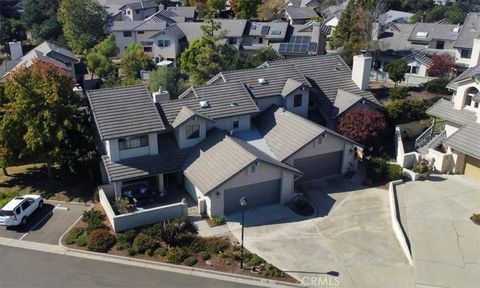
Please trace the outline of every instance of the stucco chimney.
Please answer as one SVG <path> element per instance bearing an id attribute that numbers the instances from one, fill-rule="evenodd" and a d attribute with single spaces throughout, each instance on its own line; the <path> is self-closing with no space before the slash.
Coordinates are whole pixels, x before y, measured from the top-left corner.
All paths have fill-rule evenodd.
<path id="1" fill-rule="evenodd" d="M 369 88 L 369 83 L 370 75 L 373 59 L 371 56 L 368 56 L 366 50 L 362 50 L 362 54 L 354 56 L 353 59 L 352 75 L 352 79 L 360 89 L 365 90 Z"/>
<path id="2" fill-rule="evenodd" d="M 473 45 L 470 63 L 469 67 L 474 67 L 480 64 L 480 38 L 477 38 L 473 39 Z"/>
<path id="3" fill-rule="evenodd" d="M 164 103 L 169 101 L 170 99 L 170 95 L 168 91 L 162 89 L 162 87 L 159 87 L 158 91 L 152 93 L 153 102 L 156 103 Z"/>
<path id="4" fill-rule="evenodd" d="M 23 52 L 22 48 L 21 43 L 20 41 L 16 41 L 12 42 L 9 42 L 9 44 L 11 60 L 17 60 L 23 57 Z"/>

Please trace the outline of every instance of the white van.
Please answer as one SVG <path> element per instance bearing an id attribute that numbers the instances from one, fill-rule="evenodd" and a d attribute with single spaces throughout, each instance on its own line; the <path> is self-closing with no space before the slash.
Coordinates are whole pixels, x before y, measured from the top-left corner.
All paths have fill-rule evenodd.
<path id="1" fill-rule="evenodd" d="M 43 207 L 43 198 L 39 195 L 26 195 L 22 196 L 16 197 L 6 204 L 0 211 L 0 225 L 6 226 L 10 226 L 25 225 L 27 222 L 29 217 L 34 211 Z"/>

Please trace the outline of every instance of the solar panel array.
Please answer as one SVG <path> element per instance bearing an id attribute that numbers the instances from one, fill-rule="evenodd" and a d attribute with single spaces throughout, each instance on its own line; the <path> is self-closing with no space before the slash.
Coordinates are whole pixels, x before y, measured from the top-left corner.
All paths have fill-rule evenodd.
<path id="1" fill-rule="evenodd" d="M 281 43 L 279 47 L 279 53 L 284 54 L 306 54 L 310 52 L 315 52 L 318 43 L 310 42 L 312 37 L 308 36 L 294 36 L 290 37 L 290 41 L 287 43 Z"/>
<path id="2" fill-rule="evenodd" d="M 261 30 L 261 35 L 268 35 L 270 28 L 270 26 L 263 26 Z"/>

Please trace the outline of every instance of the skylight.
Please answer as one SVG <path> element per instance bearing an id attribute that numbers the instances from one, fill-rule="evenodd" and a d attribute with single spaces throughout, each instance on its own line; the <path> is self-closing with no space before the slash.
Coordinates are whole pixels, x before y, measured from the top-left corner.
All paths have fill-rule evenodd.
<path id="1" fill-rule="evenodd" d="M 425 38 L 427 37 L 429 33 L 427 32 L 417 32 L 416 35 L 417 38 Z"/>

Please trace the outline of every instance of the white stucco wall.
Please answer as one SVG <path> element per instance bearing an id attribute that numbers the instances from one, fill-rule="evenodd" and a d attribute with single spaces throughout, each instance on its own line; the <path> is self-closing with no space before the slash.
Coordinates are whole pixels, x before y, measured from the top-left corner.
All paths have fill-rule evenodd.
<path id="1" fill-rule="evenodd" d="M 285 97 L 284 104 L 288 111 L 290 111 L 305 118 L 308 117 L 309 92 L 307 89 L 303 89 L 299 88 L 294 91 Z M 294 96 L 298 94 L 302 94 L 302 105 L 298 107 L 294 107 Z"/>
<path id="2" fill-rule="evenodd" d="M 168 35 L 163 34 L 159 34 L 157 35 L 151 39 L 153 42 L 153 49 L 154 57 L 163 57 L 163 59 L 168 59 L 166 58 L 175 59 L 181 54 L 179 42 L 173 38 Z M 158 40 L 169 40 L 170 42 L 170 46 L 168 47 L 159 47 L 158 44 Z"/>
<path id="3" fill-rule="evenodd" d="M 453 165 L 453 169 L 454 173 L 464 173 L 465 161 L 465 154 L 459 151 L 450 148 L 449 147 L 448 152 L 452 153 Z"/>
<path id="4" fill-rule="evenodd" d="M 105 141 L 105 146 L 107 153 L 107 154 L 112 162 L 114 162 L 120 160 L 119 149 L 118 143 L 118 139 L 113 139 Z"/>
<path id="5" fill-rule="evenodd" d="M 196 117 L 196 119 L 191 119 L 187 121 L 175 129 L 174 133 L 177 143 L 180 148 L 184 148 L 191 147 L 199 143 L 205 139 L 207 127 L 206 126 L 206 120 L 200 117 Z M 195 124 L 200 124 L 200 137 L 195 139 L 187 139 L 186 132 L 186 127 L 190 125 L 194 125 Z"/>
<path id="6" fill-rule="evenodd" d="M 454 102 L 454 106 L 456 109 L 460 109 L 464 108 L 470 109 L 468 108 L 475 109 L 472 107 L 465 107 L 465 99 L 466 101 L 467 91 L 472 87 L 473 87 L 480 91 L 480 84 L 472 80 L 465 82 L 458 86 L 457 90 L 452 100 Z M 473 102 L 472 100 L 472 104 L 473 106 Z"/>
<path id="7" fill-rule="evenodd" d="M 446 136 L 447 138 L 451 136 L 456 132 L 462 127 L 462 125 L 456 124 L 452 122 L 448 121 L 445 121 L 445 126 Z"/>

